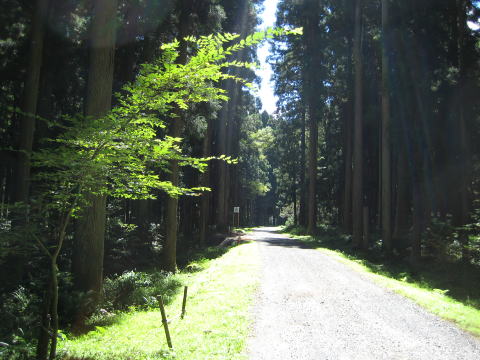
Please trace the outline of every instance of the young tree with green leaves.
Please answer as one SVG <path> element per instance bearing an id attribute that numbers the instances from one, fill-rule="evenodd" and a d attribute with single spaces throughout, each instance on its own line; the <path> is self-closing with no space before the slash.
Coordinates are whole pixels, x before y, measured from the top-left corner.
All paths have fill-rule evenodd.
<path id="1" fill-rule="evenodd" d="M 191 166 L 203 172 L 211 158 L 195 158 L 183 155 L 179 145 L 182 139 L 169 136 L 159 139 L 156 133 L 167 125 L 168 119 L 175 121 L 177 109 L 186 110 L 191 104 L 216 100 L 228 100 L 224 90 L 216 85 L 223 79 L 242 80 L 221 70 L 230 67 L 250 67 L 254 64 L 227 60 L 228 56 L 246 47 L 255 45 L 264 39 L 284 32 L 280 30 L 269 30 L 248 36 L 237 42 L 239 35 L 221 34 L 184 39 L 195 47 L 195 52 L 184 65 L 177 62 L 180 53 L 178 41 L 162 46 L 163 55 L 156 63 L 144 65 L 134 84 L 124 86 L 124 94 L 118 98 L 119 105 L 102 117 L 73 117 L 68 119 L 68 125 L 62 125 L 63 131 L 61 136 L 50 141 L 55 145 L 36 152 L 33 158 L 38 171 L 36 178 L 39 190 L 35 215 L 39 218 L 48 214 L 55 214 L 55 226 L 49 231 L 31 232 L 30 234 L 50 260 L 50 302 L 44 305 L 52 310 L 50 359 L 55 357 L 58 326 L 58 258 L 66 236 L 67 227 L 73 218 L 85 216 L 82 209 L 91 202 L 91 196 L 112 197 L 132 199 L 154 198 L 153 190 L 158 189 L 165 191 L 169 196 L 196 195 L 208 188 L 181 188 L 171 181 L 160 179 L 159 170 L 165 169 L 168 163 L 174 160 L 181 166 Z M 229 157 L 219 156 L 219 160 L 230 161 Z"/>

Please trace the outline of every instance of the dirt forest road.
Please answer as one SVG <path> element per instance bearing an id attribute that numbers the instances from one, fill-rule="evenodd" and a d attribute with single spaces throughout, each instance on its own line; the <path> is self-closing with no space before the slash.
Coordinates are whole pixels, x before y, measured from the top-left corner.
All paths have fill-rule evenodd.
<path id="1" fill-rule="evenodd" d="M 307 360 L 338 359 L 346 360 L 401 359 L 469 360 L 480 359 L 480 341 L 445 321 L 429 313 L 411 301 L 379 286 L 366 277 L 331 257 L 315 250 L 303 247 L 302 243 L 275 232 L 273 228 L 259 228 L 252 235 L 259 245 L 263 265 L 261 285 L 254 310 L 255 320 L 248 346 L 249 359 L 254 360 L 297 359 Z"/>

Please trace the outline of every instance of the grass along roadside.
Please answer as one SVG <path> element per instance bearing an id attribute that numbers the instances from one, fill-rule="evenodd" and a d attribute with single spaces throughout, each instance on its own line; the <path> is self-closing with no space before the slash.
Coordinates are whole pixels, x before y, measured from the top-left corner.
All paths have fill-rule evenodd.
<path id="1" fill-rule="evenodd" d="M 203 263 L 205 269 L 196 273 L 184 273 L 179 275 L 188 288 L 187 314 L 183 320 L 175 319 L 180 314 L 182 297 L 180 292 L 166 308 L 167 316 L 173 320 L 169 325 L 174 351 L 169 351 L 166 342 L 159 309 L 144 311 L 134 311 L 122 314 L 112 326 L 100 327 L 78 338 L 72 338 L 62 342 L 60 352 L 64 359 L 90 359 L 101 360 L 120 359 L 139 360 L 162 359 L 245 359 L 244 348 L 251 320 L 249 312 L 254 292 L 258 283 L 258 271 L 259 259 L 255 242 L 234 247 L 220 258 Z"/>
<path id="2" fill-rule="evenodd" d="M 367 260 L 341 250 L 342 249 L 331 249 L 329 241 L 325 242 L 320 238 L 303 235 L 285 233 L 291 237 L 302 241 L 321 252 L 335 258 L 356 270 L 365 274 L 381 285 L 392 290 L 401 295 L 411 299 L 429 311 L 445 319 L 453 322 L 462 329 L 469 332 L 475 336 L 480 337 L 480 311 L 478 307 L 470 305 L 468 301 L 460 301 L 448 295 L 448 290 L 435 288 L 425 281 L 418 281 L 413 278 L 407 273 L 395 273 L 395 275 L 403 275 L 392 277 L 392 272 L 386 271 L 382 265 L 375 264 Z M 471 303 L 477 305 L 477 299 L 473 299 Z"/>

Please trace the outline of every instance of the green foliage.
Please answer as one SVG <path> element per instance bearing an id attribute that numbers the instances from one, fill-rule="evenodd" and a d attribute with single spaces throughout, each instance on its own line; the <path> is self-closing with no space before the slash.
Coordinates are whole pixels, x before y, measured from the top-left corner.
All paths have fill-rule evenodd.
<path id="1" fill-rule="evenodd" d="M 169 196 L 194 195 L 209 189 L 203 187 L 182 188 L 160 178 L 160 170 L 165 170 L 170 160 L 178 161 L 181 166 L 191 166 L 203 172 L 212 158 L 194 158 L 183 155 L 180 146 L 181 139 L 158 135 L 172 121 L 177 121 L 178 113 L 197 103 L 228 99 L 219 82 L 226 79 L 243 80 L 224 71 L 228 67 L 250 67 L 255 64 L 227 60 L 229 56 L 245 48 L 253 46 L 265 39 L 288 33 L 298 33 L 299 30 L 268 29 L 264 32 L 255 33 L 235 43 L 229 44 L 239 38 L 238 34 L 220 34 L 185 38 L 196 51 L 185 64 L 177 64 L 180 43 L 176 41 L 162 45 L 162 55 L 154 64 L 144 64 L 135 82 L 124 87 L 122 93 L 117 95 L 119 105 L 108 114 L 100 118 L 75 116 L 66 119 L 67 123 L 61 125 L 62 133 L 54 139 L 48 140 L 52 145 L 33 154 L 33 163 L 39 170 L 36 179 L 42 188 L 42 201 L 46 207 L 67 212 L 72 206 L 76 211 L 85 201 L 85 193 L 132 199 L 145 199 L 154 197 L 152 190 L 159 189 L 167 192 Z M 236 161 L 222 154 L 219 159 L 232 163 Z"/>
<path id="2" fill-rule="evenodd" d="M 242 124 L 242 138 L 240 141 L 240 158 L 239 158 L 241 177 L 245 183 L 244 185 L 247 191 L 247 197 L 264 196 L 270 189 L 270 187 L 268 175 L 270 168 L 266 153 L 275 140 L 270 127 L 263 128 L 259 114 L 252 114 L 246 118 Z"/>
<path id="3" fill-rule="evenodd" d="M 35 348 L 29 340 L 31 337 L 37 335 L 33 332 L 37 329 L 38 319 L 38 308 L 40 300 L 35 294 L 24 287 L 20 286 L 12 292 L 0 295 L 0 322 L 2 325 L 0 328 L 0 339 L 5 344 L 0 346 L 0 358 L 13 360 L 31 358 L 35 355 Z"/>
<path id="4" fill-rule="evenodd" d="M 433 218 L 425 233 L 425 246 L 429 254 L 442 261 L 453 261 L 461 258 L 461 247 L 459 243 L 457 229 L 452 225 L 450 217 L 443 221 L 437 218 Z"/>
<path id="5" fill-rule="evenodd" d="M 181 284 L 180 280 L 173 274 L 165 272 L 159 271 L 147 273 L 143 272 L 128 271 L 118 276 L 105 279 L 104 286 L 104 299 L 100 307 L 108 311 L 121 310 L 126 310 L 131 307 L 147 309 L 145 308 L 155 307 L 157 303 L 156 296 L 160 295 L 164 296 L 165 301 L 169 302 L 176 293 Z"/>
<path id="6" fill-rule="evenodd" d="M 477 265 L 480 258 L 480 240 L 479 233 L 480 223 L 476 222 L 478 218 L 476 214 L 472 223 L 461 226 L 453 226 L 451 217 L 447 216 L 445 220 L 435 217 L 433 217 L 424 234 L 425 254 L 432 256 L 442 262 L 453 262 L 460 261 L 464 253 L 468 253 L 468 260 Z"/>
<path id="7" fill-rule="evenodd" d="M 158 308 L 145 311 L 134 310 L 114 318 L 112 324 L 107 323 L 97 327 L 86 335 L 76 338 L 70 338 L 60 343 L 60 351 L 65 359 L 93 358 L 98 360 L 123 359 L 137 360 L 170 359 L 200 360 L 209 359 L 246 359 L 245 346 L 252 319 L 248 315 L 253 299 L 258 280 L 258 269 L 259 259 L 256 244 L 247 244 L 233 248 L 221 257 L 211 261 L 199 260 L 204 270 L 196 273 L 185 272 L 178 275 L 189 286 L 186 317 L 182 320 L 177 319 L 181 308 L 182 295 L 178 294 L 166 308 L 167 317 L 172 320 L 169 324 L 174 349 L 173 353 L 168 350 L 164 335 Z M 128 283 L 134 282 L 140 286 L 143 280 L 130 274 L 123 279 Z M 215 256 L 217 250 L 213 249 L 206 253 Z"/>

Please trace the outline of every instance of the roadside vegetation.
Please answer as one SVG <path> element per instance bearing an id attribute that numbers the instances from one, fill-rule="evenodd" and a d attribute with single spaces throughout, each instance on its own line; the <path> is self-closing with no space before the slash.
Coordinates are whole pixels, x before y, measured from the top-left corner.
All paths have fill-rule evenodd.
<path id="1" fill-rule="evenodd" d="M 411 299 L 429 311 L 445 319 L 453 322 L 463 329 L 480 338 L 480 289 L 478 285 L 478 279 L 480 279 L 480 269 L 476 266 L 458 261 L 446 261 L 440 262 L 432 258 L 424 258 L 421 263 L 412 264 L 404 260 L 401 254 L 387 258 L 374 243 L 369 252 L 354 250 L 351 245 L 351 237 L 340 233 L 333 228 L 327 227 L 322 228 L 316 236 L 306 235 L 305 229 L 298 227 L 287 227 L 282 230 L 292 237 L 301 241 L 307 245 L 337 259 L 359 271 L 366 274 L 378 283 L 402 295 Z"/>
<path id="2" fill-rule="evenodd" d="M 221 250 L 210 250 L 206 257 L 202 257 L 191 263 L 182 272 L 164 277 L 162 281 L 168 301 L 166 308 L 174 350 L 169 350 L 166 341 L 160 313 L 154 297 L 140 305 L 136 301 L 154 290 L 160 282 L 146 283 L 143 289 L 137 277 L 135 291 L 131 292 L 130 303 L 135 303 L 122 312 L 114 315 L 106 311 L 93 322 L 94 329 L 81 337 L 71 337 L 65 334 L 66 340 L 60 343 L 60 353 L 63 359 L 94 359 L 98 360 L 115 359 L 234 359 L 245 358 L 243 352 L 251 318 L 248 313 L 257 284 L 258 258 L 255 244 L 250 243 L 235 247 L 216 259 L 211 259 L 212 255 L 220 255 Z M 179 290 L 184 285 L 188 285 L 188 298 L 185 319 L 179 319 L 183 292 Z M 130 278 L 132 282 L 134 277 L 127 274 L 123 278 Z M 145 279 L 159 275 L 143 275 Z"/>

